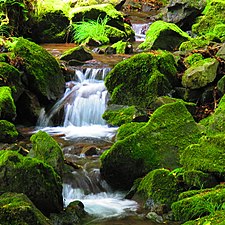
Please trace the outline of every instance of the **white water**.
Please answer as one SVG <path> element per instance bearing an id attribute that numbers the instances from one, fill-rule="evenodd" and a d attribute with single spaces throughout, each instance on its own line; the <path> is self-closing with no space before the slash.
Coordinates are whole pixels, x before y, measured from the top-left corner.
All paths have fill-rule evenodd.
<path id="1" fill-rule="evenodd" d="M 79 137 L 83 137 L 104 138 L 108 140 L 112 139 L 116 132 L 117 128 L 108 127 L 105 122 L 102 118 L 102 114 L 104 113 L 108 99 L 108 93 L 104 85 L 104 78 L 110 70 L 108 67 L 104 69 L 96 69 L 76 70 L 74 79 L 66 84 L 66 90 L 63 97 L 57 101 L 57 102 L 47 114 L 46 114 L 44 110 L 41 113 L 38 123 L 37 128 L 52 134 L 57 134 L 64 135 L 64 139 L 74 139 Z M 63 122 L 61 126 L 54 127 L 51 120 L 54 115 L 63 108 L 64 110 L 64 118 Z"/>
<path id="2" fill-rule="evenodd" d="M 132 24 L 132 27 L 135 32 L 135 40 L 139 42 L 142 41 L 144 41 L 146 36 L 145 34 L 149 27 L 149 24 Z"/>

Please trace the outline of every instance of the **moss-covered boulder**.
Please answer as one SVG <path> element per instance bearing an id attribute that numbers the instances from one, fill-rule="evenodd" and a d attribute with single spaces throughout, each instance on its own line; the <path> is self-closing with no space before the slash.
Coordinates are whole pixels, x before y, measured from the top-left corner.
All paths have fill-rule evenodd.
<path id="1" fill-rule="evenodd" d="M 83 46 L 77 46 L 79 47 L 75 47 L 66 51 L 61 55 L 60 60 L 64 60 L 66 61 L 73 60 L 77 60 L 83 62 L 83 61 L 92 60 L 93 58 L 92 54 Z"/>
<path id="2" fill-rule="evenodd" d="M 1 193 L 8 192 L 13 192 L 22 193 L 26 194 L 29 198 L 39 210 L 46 215 L 56 212 L 60 212 L 63 208 L 62 187 L 62 182 L 60 177 L 55 172 L 52 167 L 40 160 L 28 157 L 24 157 L 15 151 L 6 150 L 2 150 L 0 153 L 0 187 Z"/>
<path id="3" fill-rule="evenodd" d="M 198 18 L 197 22 L 192 26 L 192 31 L 197 34 L 200 35 L 204 35 L 208 33 L 212 33 L 213 34 L 217 37 L 221 39 L 221 41 L 224 41 L 225 39 L 224 24 L 225 26 L 225 13 L 224 15 L 225 1 L 223 0 L 210 0 L 212 1 L 207 1 L 207 4 L 202 16 Z"/>
<path id="4" fill-rule="evenodd" d="M 42 214 L 35 206 L 25 194 L 21 193 L 5 193 L 1 195 L 0 196 L 0 216 L 1 224 L 7 225 L 10 224 L 20 224 L 45 225 L 50 225 L 52 224 L 49 219 Z"/>
<path id="5" fill-rule="evenodd" d="M 107 75 L 105 79 L 105 84 L 108 90 L 111 95 L 110 104 L 129 105 L 135 105 L 141 107 L 145 107 L 149 106 L 156 97 L 168 94 L 172 89 L 172 84 L 175 83 L 176 77 L 176 64 L 174 58 L 171 53 L 165 52 L 156 52 L 155 54 L 151 53 L 141 53 L 134 56 L 128 59 L 122 61 L 115 66 Z"/>
<path id="6" fill-rule="evenodd" d="M 39 17 L 38 18 L 36 22 L 32 28 L 32 35 L 31 35 L 33 40 L 38 43 L 64 43 L 68 40 L 65 39 L 68 38 L 68 28 L 70 24 L 70 22 L 67 16 L 60 10 L 54 11 L 42 10 L 41 14 L 37 16 Z"/>
<path id="7" fill-rule="evenodd" d="M 137 191 L 137 193 L 141 194 L 144 197 L 145 201 L 151 199 L 154 203 L 155 204 L 165 204 L 169 209 L 171 205 L 171 204 L 177 200 L 178 198 L 179 190 L 178 185 L 177 185 L 175 176 L 168 170 L 166 169 L 157 169 L 150 172 L 143 178 L 138 186 Z"/>
<path id="8" fill-rule="evenodd" d="M 133 49 L 131 43 L 130 43 L 126 41 L 121 41 L 123 40 L 119 41 L 115 43 L 110 47 L 114 49 L 115 49 L 115 53 L 118 54 L 129 54 L 133 52 Z"/>
<path id="9" fill-rule="evenodd" d="M 138 48 L 148 50 L 153 49 L 151 50 L 159 49 L 171 51 L 178 48 L 182 42 L 184 42 L 190 40 L 191 38 L 188 34 L 183 31 L 176 25 L 172 23 L 168 23 L 163 21 L 156 21 L 150 26 L 146 33 L 146 37 L 145 41 L 138 46 Z"/>
<path id="10" fill-rule="evenodd" d="M 179 196 L 179 201 L 173 203 L 172 205 L 172 209 L 175 220 L 182 221 L 184 222 L 192 219 L 196 219 L 200 217 L 215 213 L 215 211 L 223 208 L 224 199 L 225 195 L 225 190 L 224 186 L 218 186 L 212 189 L 203 189 L 197 193 L 190 191 Z"/>
<path id="11" fill-rule="evenodd" d="M 21 81 L 21 73 L 14 67 L 7 63 L 3 62 L 1 62 L 0 65 L 0 86 L 8 86 L 11 88 L 13 97 L 15 101 L 17 101 L 19 97 L 20 97 L 24 90 L 24 87 Z"/>
<path id="12" fill-rule="evenodd" d="M 220 133 L 224 133 L 225 131 L 225 95 L 224 95 L 219 102 L 219 103 L 213 114 L 200 121 L 200 124 L 204 126 L 206 134 L 210 135 Z"/>
<path id="13" fill-rule="evenodd" d="M 107 123 L 113 126 L 120 126 L 123 124 L 132 122 L 136 117 L 143 116 L 147 117 L 145 113 L 143 111 L 139 110 L 134 106 L 129 106 L 131 107 L 120 105 L 112 105 L 114 104 L 110 105 L 102 115 L 103 119 L 105 119 Z"/>
<path id="14" fill-rule="evenodd" d="M 190 67 L 191 66 L 197 62 L 204 59 L 203 55 L 200 53 L 195 53 L 188 55 L 184 60 L 184 62 L 186 66 L 186 67 Z"/>
<path id="15" fill-rule="evenodd" d="M 18 133 L 16 129 L 14 124 L 6 120 L 0 120 L 0 142 L 9 143 L 16 141 L 17 137 L 18 137 Z"/>
<path id="16" fill-rule="evenodd" d="M 184 73 L 182 77 L 182 85 L 187 88 L 194 89 L 196 89 L 204 87 L 215 80 L 219 63 L 216 59 L 212 58 L 207 58 L 198 61 L 188 68 Z"/>
<path id="17" fill-rule="evenodd" d="M 63 94 L 64 88 L 65 83 L 63 75 L 61 70 L 59 64 L 53 56 L 40 46 L 32 42 L 22 38 L 19 38 L 13 50 L 15 57 L 22 59 L 23 63 L 22 67 L 26 77 L 28 83 L 26 87 L 28 89 L 32 92 L 36 94 L 40 102 L 44 102 L 45 103 L 50 101 L 48 100 L 55 100 Z"/>
<path id="18" fill-rule="evenodd" d="M 192 143 L 196 143 L 201 135 L 197 126 L 191 115 L 186 108 L 181 102 L 177 102 L 165 105 L 164 105 L 155 111 L 147 124 L 139 129 L 134 133 L 121 140 L 117 141 L 109 150 L 105 151 L 101 157 L 101 174 L 108 183 L 113 186 L 125 189 L 130 187 L 135 179 L 142 176 L 152 170 L 159 168 L 168 168 L 173 169 L 179 166 L 179 155 L 186 147 Z"/>
<path id="19" fill-rule="evenodd" d="M 0 119 L 5 119 L 10 121 L 14 119 L 15 119 L 16 115 L 16 107 L 12 96 L 12 92 L 10 87 L 6 86 L 2 86 L 1 88 L 0 86 Z"/>
<path id="20" fill-rule="evenodd" d="M 52 166 L 56 172 L 60 175 L 62 175 L 64 166 L 64 159 L 61 147 L 59 145 L 50 135 L 43 131 L 38 131 L 37 133 L 32 135 L 30 139 L 32 144 L 32 148 L 29 152 L 28 156 L 39 159 Z"/>
<path id="21" fill-rule="evenodd" d="M 216 176 L 224 181 L 225 179 L 225 167 L 224 169 L 225 160 L 223 156 L 225 153 L 225 146 L 224 148 L 225 139 L 224 134 L 216 134 L 218 135 L 210 136 L 202 136 L 197 144 L 193 144 L 189 146 L 185 149 L 181 155 L 181 159 L 180 161 L 183 166 L 186 170 L 199 170 L 203 172 L 208 173 L 215 174 Z"/>

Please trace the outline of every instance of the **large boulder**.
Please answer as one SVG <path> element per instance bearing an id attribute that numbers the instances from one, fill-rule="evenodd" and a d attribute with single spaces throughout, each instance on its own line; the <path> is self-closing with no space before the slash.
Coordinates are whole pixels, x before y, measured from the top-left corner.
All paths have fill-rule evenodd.
<path id="1" fill-rule="evenodd" d="M 54 57 L 43 48 L 33 42 L 27 40 L 23 38 L 19 38 L 13 50 L 14 56 L 18 58 L 22 59 L 22 63 L 21 68 L 24 72 L 27 79 L 27 84 L 26 88 L 32 92 L 36 94 L 40 102 L 49 103 L 50 100 L 55 100 L 63 94 L 64 88 L 65 83 L 63 75 L 61 70 L 59 64 Z"/>
<path id="2" fill-rule="evenodd" d="M 175 61 L 171 53 L 165 52 L 158 52 L 156 53 L 141 53 L 134 56 L 128 59 L 122 61 L 115 66 L 107 75 L 105 79 L 105 84 L 108 90 L 111 95 L 110 104 L 129 105 L 134 105 L 142 107 L 148 107 L 154 100 L 158 96 L 167 95 L 172 89 L 172 84 L 174 84 L 176 80 L 176 70 Z"/>
<path id="3" fill-rule="evenodd" d="M 62 186 L 62 182 L 60 177 L 55 172 L 52 167 L 40 160 L 28 157 L 24 157 L 15 151 L 6 150 L 2 150 L 0 153 L 0 189 L 2 193 L 7 192 L 13 192 L 22 193 L 26 194 L 29 198 L 40 211 L 46 215 L 49 215 L 50 213 L 59 212 L 63 209 Z"/>
<path id="4" fill-rule="evenodd" d="M 0 196 L 0 216 L 1 224 L 22 224 L 43 225 L 51 225 L 51 224 L 50 220 L 41 213 L 30 200 L 25 194 L 21 193 L 10 193 L 8 192 L 1 195 Z"/>
<path id="5" fill-rule="evenodd" d="M 195 22 L 196 17 L 200 16 L 204 8 L 205 8 L 206 2 L 205 0 L 170 0 L 163 11 L 163 19 L 165 22 L 174 23 L 179 26 L 182 30 L 186 31 L 191 29 L 191 27 Z"/>
<path id="6" fill-rule="evenodd" d="M 61 10 L 53 11 L 46 11 L 42 10 L 44 11 L 39 15 L 38 14 L 38 19 L 32 28 L 32 38 L 35 42 L 42 43 L 64 43 L 68 40 L 65 39 L 68 38 L 68 28 L 70 24 L 70 22 L 68 18 Z"/>
<path id="7" fill-rule="evenodd" d="M 151 50 L 149 49 L 155 50 L 160 49 L 165 50 L 172 51 L 179 48 L 180 44 L 183 42 L 190 40 L 191 38 L 187 33 L 183 31 L 176 25 L 172 23 L 168 23 L 163 21 L 157 21 L 153 23 L 152 23 L 146 33 L 146 37 L 145 41 L 138 46 L 138 48 L 146 50 Z"/>
<path id="8" fill-rule="evenodd" d="M 1 62 L 0 65 L 0 86 L 8 86 L 11 88 L 13 97 L 15 101 L 17 101 L 19 97 L 20 97 L 24 90 L 24 87 L 21 81 L 22 76 L 18 69 L 17 69 L 9 64 L 4 62 Z"/>
<path id="9" fill-rule="evenodd" d="M 12 92 L 10 87 L 6 86 L 2 86 L 1 88 L 0 86 L 0 119 L 5 119 L 11 121 L 16 118 L 16 107 L 12 96 Z"/>
<path id="10" fill-rule="evenodd" d="M 217 71 L 219 64 L 218 60 L 217 60 L 213 58 L 206 58 L 208 59 L 203 59 L 198 61 L 188 68 L 184 73 L 182 77 L 182 85 L 187 88 L 194 89 L 196 89 L 201 88 L 206 86 L 215 80 L 217 73 Z"/>
<path id="11" fill-rule="evenodd" d="M 105 151 L 101 157 L 101 174 L 106 181 L 112 186 L 125 189 L 130 187 L 135 179 L 142 176 L 152 170 L 155 169 L 164 167 L 165 168 L 173 169 L 179 167 L 179 155 L 186 147 L 192 143 L 196 143 L 201 135 L 199 130 L 193 118 L 182 102 L 176 102 L 161 106 L 155 111 L 146 125 L 141 127 L 137 131 L 123 139 L 116 142 L 114 144 L 109 150 Z"/>
<path id="12" fill-rule="evenodd" d="M 57 173 L 61 176 L 63 172 L 64 164 L 64 159 L 61 147 L 59 145 L 50 135 L 43 131 L 38 131 L 37 133 L 32 135 L 30 139 L 32 144 L 32 147 L 28 154 L 30 157 L 39 159 L 52 166 Z"/>
<path id="13" fill-rule="evenodd" d="M 8 143 L 15 142 L 18 136 L 18 133 L 16 129 L 14 124 L 6 120 L 0 120 L 0 142 Z"/>
<path id="14" fill-rule="evenodd" d="M 224 0 L 210 0 L 212 1 L 207 1 L 207 4 L 205 9 L 203 12 L 203 16 L 199 17 L 197 21 L 192 27 L 192 31 L 198 35 L 213 34 L 217 37 L 221 39 L 221 41 L 225 41 L 225 34 L 224 30 L 225 26 L 225 16 L 224 12 L 225 2 Z"/>

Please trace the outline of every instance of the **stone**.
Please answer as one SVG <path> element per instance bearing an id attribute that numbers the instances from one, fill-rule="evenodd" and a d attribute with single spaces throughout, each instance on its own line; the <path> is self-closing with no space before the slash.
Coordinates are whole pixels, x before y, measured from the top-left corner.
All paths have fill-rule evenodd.
<path id="1" fill-rule="evenodd" d="M 16 141 L 18 136 L 18 131 L 16 129 L 15 125 L 12 123 L 8 121 L 4 120 L 0 120 L 0 142 L 7 143 L 11 143 Z"/>

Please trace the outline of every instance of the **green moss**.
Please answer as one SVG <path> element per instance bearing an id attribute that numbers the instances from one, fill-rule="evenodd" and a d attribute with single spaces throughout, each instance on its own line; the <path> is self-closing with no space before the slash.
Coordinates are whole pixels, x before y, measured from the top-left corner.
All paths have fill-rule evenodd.
<path id="1" fill-rule="evenodd" d="M 110 103 L 116 104 L 129 105 L 134 105 L 139 106 L 144 108 L 150 105 L 153 100 L 158 96 L 165 95 L 169 93 L 171 89 L 171 84 L 175 79 L 176 70 L 174 58 L 170 53 L 166 52 L 157 52 L 156 54 L 146 53 L 141 53 L 134 56 L 128 59 L 122 61 L 115 66 L 107 75 L 105 79 L 105 84 L 108 90 L 111 95 L 111 99 Z"/>
<path id="2" fill-rule="evenodd" d="M 188 66 L 190 66 L 194 64 L 199 61 L 204 59 L 202 55 L 203 54 L 197 53 L 193 53 L 195 54 L 192 54 L 185 58 L 184 61 Z"/>
<path id="3" fill-rule="evenodd" d="M 127 52 L 127 49 L 129 49 L 129 45 L 131 45 L 129 42 L 123 41 L 122 40 L 118 42 L 113 44 L 111 47 L 116 49 L 116 54 L 125 54 L 130 52 Z"/>
<path id="4" fill-rule="evenodd" d="M 156 49 L 169 50 L 173 50 L 179 47 L 182 42 L 186 41 L 191 39 L 191 38 L 188 34 L 183 31 L 176 25 L 172 23 L 168 23 L 163 21 L 157 21 L 152 24 L 151 25 L 146 33 L 146 37 L 145 41 L 138 46 L 138 48 L 143 49 Z"/>
<path id="5" fill-rule="evenodd" d="M 185 149 L 181 155 L 181 159 L 180 161 L 183 166 L 186 170 L 199 170 L 208 173 L 213 173 L 225 177 L 225 170 L 224 166 L 225 162 L 225 158 L 223 157 L 225 154 L 225 147 L 224 149 L 225 139 L 224 134 L 216 134 L 218 135 L 210 136 L 205 136 L 201 137 L 201 138 L 197 144 L 193 144 L 189 146 Z"/>
<path id="6" fill-rule="evenodd" d="M 0 142 L 4 142 L 9 143 L 16 141 L 17 137 L 18 137 L 18 133 L 14 125 L 14 124 L 11 123 L 5 120 L 0 120 Z"/>
<path id="7" fill-rule="evenodd" d="M 225 189 L 223 186 L 222 188 L 218 188 L 212 189 L 211 190 L 207 189 L 207 191 L 203 190 L 198 194 L 191 196 L 193 197 L 188 197 L 181 200 L 173 203 L 172 205 L 172 209 L 175 219 L 176 220 L 183 221 L 187 221 L 189 220 L 198 218 L 206 215 L 213 214 L 217 211 L 215 210 L 220 210 L 223 206 L 225 194 Z"/>
<path id="8" fill-rule="evenodd" d="M 218 31 L 216 27 L 219 25 L 224 25 L 225 23 L 225 16 L 224 12 L 225 6 L 225 2 L 222 0 L 213 0 L 207 2 L 207 5 L 203 13 L 204 13 L 204 15 L 198 18 L 197 22 L 192 26 L 192 30 L 193 32 L 198 34 L 199 35 L 204 35 L 208 33 L 212 33 L 217 36 L 218 32 Z M 219 35 L 220 39 L 221 37 L 224 38 L 223 33 L 220 33 L 219 31 Z"/>
<path id="9" fill-rule="evenodd" d="M 30 139 L 32 144 L 32 148 L 29 153 L 28 156 L 39 159 L 52 166 L 59 175 L 62 175 L 64 164 L 64 159 L 61 147 L 59 145 L 50 135 L 45 132 L 39 130 L 36 134 L 32 135 Z"/>
<path id="10" fill-rule="evenodd" d="M 143 195 L 146 200 L 150 198 L 151 199 L 156 203 L 165 204 L 166 204 L 169 208 L 172 203 L 176 201 L 178 197 L 179 189 L 176 183 L 176 181 L 175 177 L 171 174 L 169 170 L 165 169 L 157 169 L 150 172 L 143 178 L 138 186 L 137 191 L 138 193 Z"/>
<path id="11" fill-rule="evenodd" d="M 29 199 L 27 196 L 21 193 L 20 194 L 14 193 L 5 193 L 0 196 L 0 216 L 1 224 L 8 225 L 14 224 L 27 225 L 31 224 L 34 225 L 49 225 L 51 224 L 48 218 L 43 215 L 34 205 Z"/>
<path id="12" fill-rule="evenodd" d="M 7 62 L 8 60 L 8 55 L 5 53 L 0 53 L 0 62 Z"/>
<path id="13" fill-rule="evenodd" d="M 114 43 L 127 38 L 127 34 L 125 32 L 118 29 L 114 27 L 107 25 L 105 27 L 105 32 L 110 41 L 110 43 Z"/>
<path id="14" fill-rule="evenodd" d="M 60 178 L 54 171 L 52 167 L 48 165 L 37 159 L 26 157 L 24 157 L 15 151 L 5 150 L 0 152 L 0 189 L 2 193 L 7 192 L 13 192 L 22 193 L 26 194 L 39 210 L 41 210 L 44 214 L 48 215 L 49 213 L 58 212 L 62 210 L 63 203 L 62 194 L 62 182 Z"/>
<path id="15" fill-rule="evenodd" d="M 23 59 L 23 69 L 27 78 L 28 82 L 27 88 L 37 95 L 40 101 L 55 100 L 60 96 L 61 96 L 64 90 L 65 81 L 61 70 L 59 64 L 53 56 L 40 46 L 23 38 L 19 38 L 13 50 L 15 57 Z"/>
<path id="16" fill-rule="evenodd" d="M 121 126 L 120 126 L 116 135 L 116 141 L 121 140 L 136 132 L 137 131 L 142 127 L 146 125 L 146 122 L 133 122 L 125 124 L 124 124 Z"/>
<path id="17" fill-rule="evenodd" d="M 200 136 L 200 132 L 191 115 L 180 101 L 171 104 L 163 105 L 154 112 L 146 126 L 144 126 L 131 135 L 123 139 L 118 141 L 112 146 L 108 152 L 101 157 L 102 165 L 101 172 L 104 177 L 110 184 L 124 188 L 129 187 L 135 179 L 154 169 L 163 167 L 173 169 L 179 166 L 179 155 L 186 147 L 192 143 L 196 143 Z"/>
<path id="18" fill-rule="evenodd" d="M 16 107 L 13 99 L 12 96 L 10 87 L 3 86 L 1 87 L 0 88 L 0 119 L 2 119 L 11 120 L 15 118 L 16 114 Z"/>

